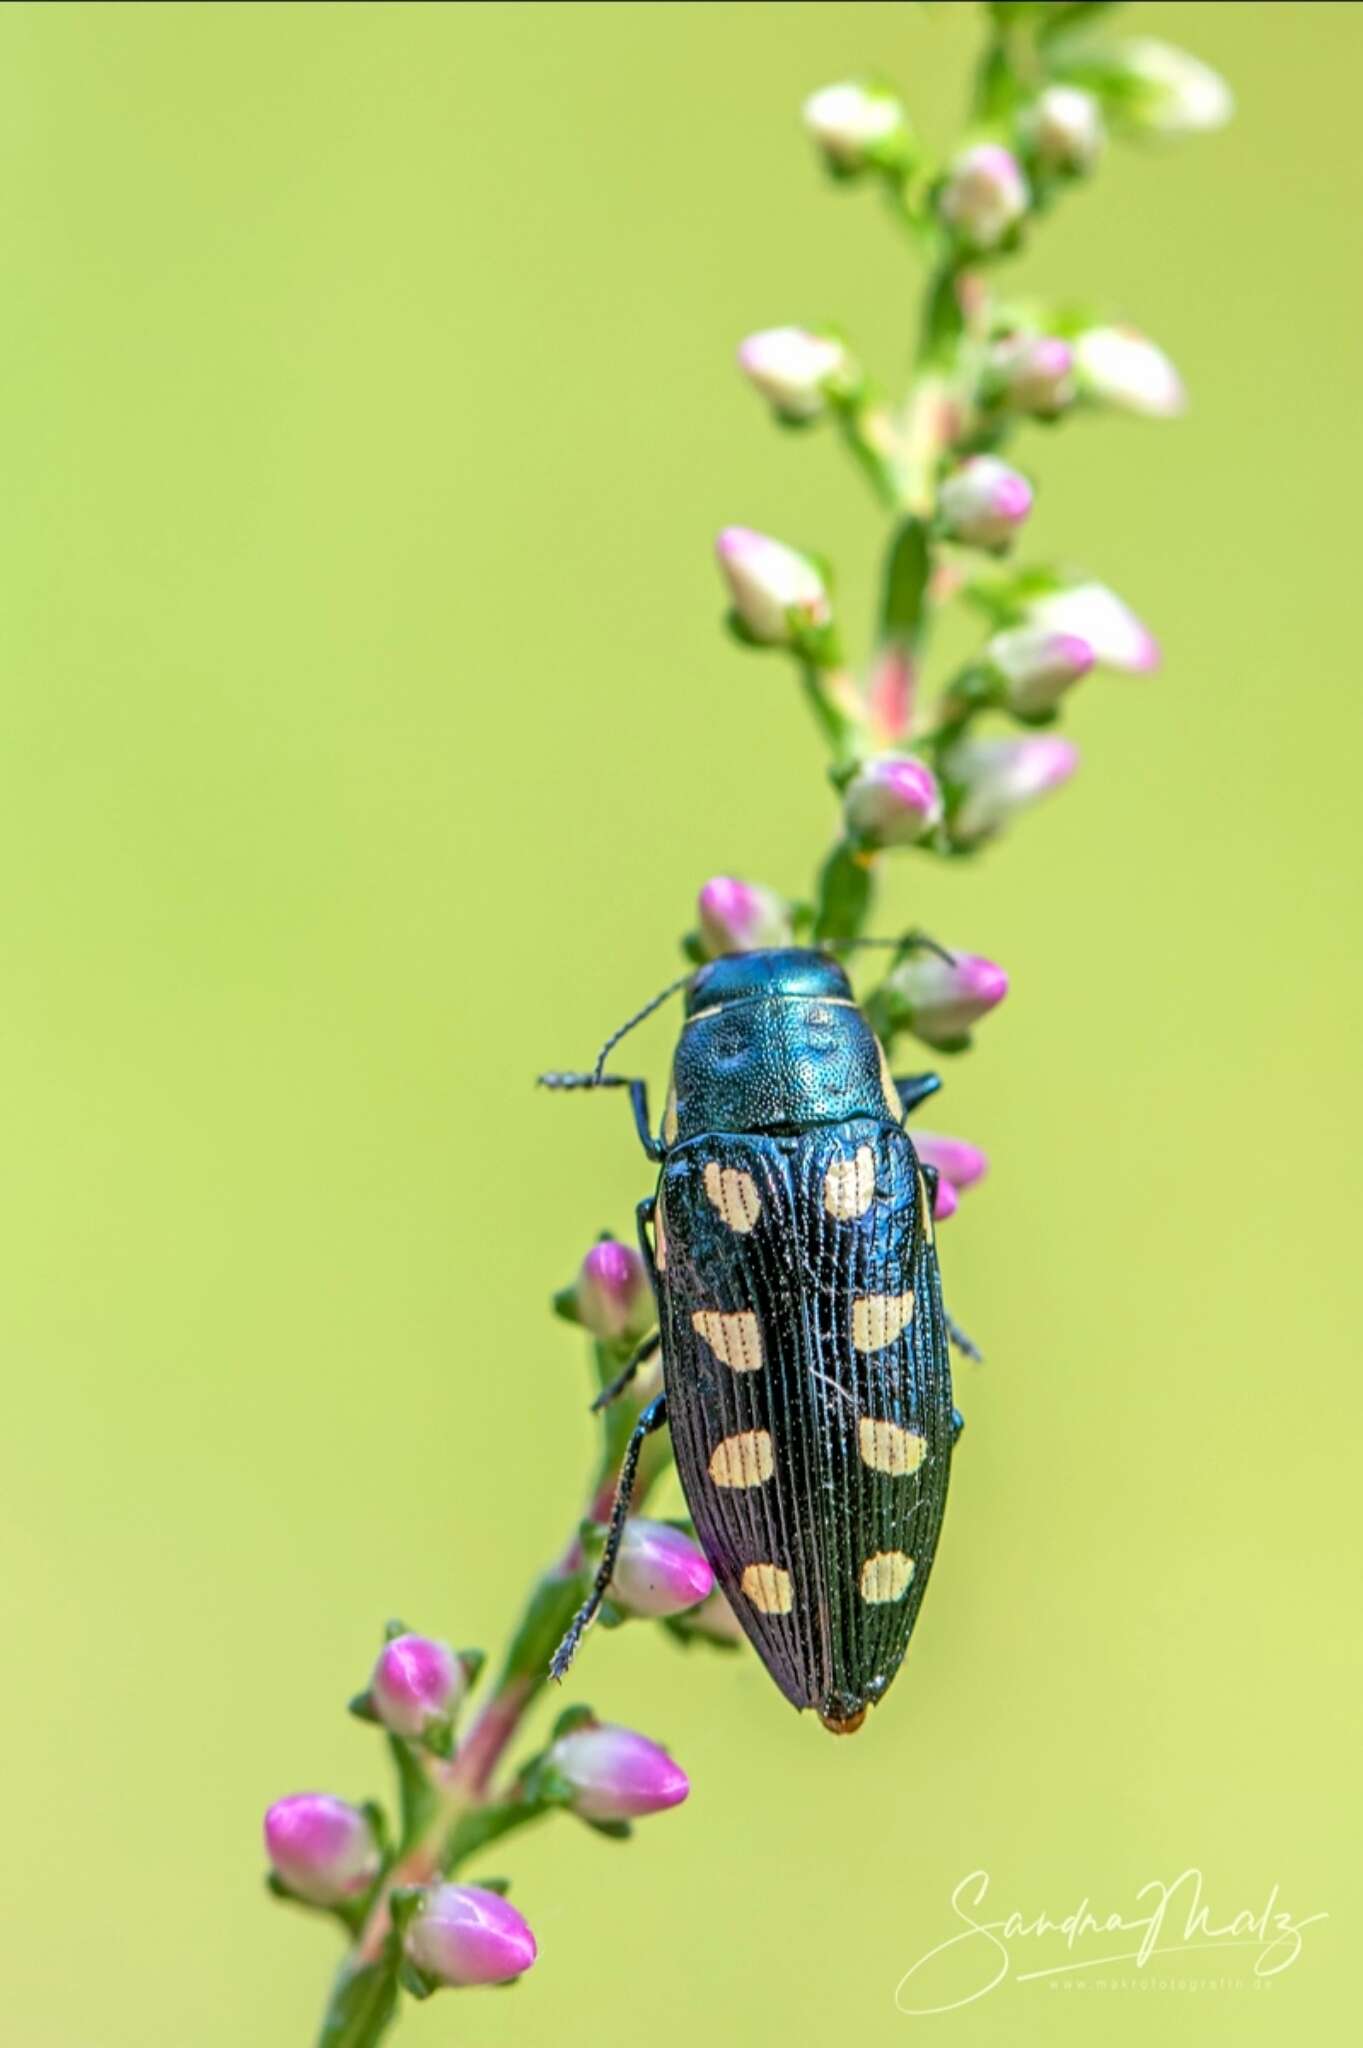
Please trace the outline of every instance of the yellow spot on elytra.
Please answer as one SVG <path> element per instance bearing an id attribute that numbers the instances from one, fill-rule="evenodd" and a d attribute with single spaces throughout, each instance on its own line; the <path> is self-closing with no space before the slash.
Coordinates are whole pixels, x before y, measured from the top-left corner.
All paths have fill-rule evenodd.
<path id="1" fill-rule="evenodd" d="M 774 1469 L 773 1443 L 769 1431 L 758 1429 L 734 1434 L 722 1440 L 712 1453 L 709 1462 L 710 1476 L 719 1487 L 746 1488 L 760 1485 L 770 1478 Z"/>
<path id="2" fill-rule="evenodd" d="M 825 1208 L 830 1215 L 840 1220 L 853 1220 L 865 1214 L 873 1199 L 875 1188 L 875 1156 L 869 1144 L 859 1147 L 853 1159 L 835 1161 L 827 1170 L 824 1186 Z"/>
<path id="3" fill-rule="evenodd" d="M 894 1476 L 910 1474 L 918 1470 L 926 1453 L 926 1440 L 923 1436 L 907 1430 L 887 1419 L 861 1417 L 858 1427 L 860 1458 L 870 1468 Z"/>
<path id="4" fill-rule="evenodd" d="M 678 1134 L 678 1112 L 676 1086 L 674 1081 L 669 1087 L 665 1105 L 662 1127 L 662 1137 L 665 1144 L 671 1145 L 676 1142 Z"/>
<path id="5" fill-rule="evenodd" d="M 930 1247 L 935 1246 L 935 1230 L 932 1199 L 925 1179 L 920 1172 L 918 1178 L 920 1209 L 924 1241 Z"/>
<path id="6" fill-rule="evenodd" d="M 738 1233 L 745 1233 L 753 1228 L 761 1212 L 761 1201 L 756 1184 L 751 1176 L 742 1170 L 724 1167 L 712 1160 L 705 1165 L 703 1178 L 706 1197 L 728 1227 Z"/>
<path id="7" fill-rule="evenodd" d="M 914 1294 L 910 1291 L 896 1296 L 876 1295 L 856 1299 L 852 1306 L 852 1342 L 857 1352 L 868 1353 L 883 1348 L 897 1339 L 912 1317 L 914 1306 Z"/>
<path id="8" fill-rule="evenodd" d="M 747 1566 L 742 1574 L 741 1589 L 748 1601 L 761 1612 L 772 1614 L 785 1614 L 793 1607 L 793 1590 L 791 1577 L 788 1571 L 770 1562 L 763 1562 Z"/>
<path id="9" fill-rule="evenodd" d="M 692 1327 L 720 1361 L 736 1372 L 760 1371 L 764 1361 L 757 1315 L 749 1311 L 730 1313 L 702 1309 L 692 1315 Z"/>
<path id="10" fill-rule="evenodd" d="M 660 1194 L 655 1205 L 653 1220 L 654 1259 L 657 1270 L 661 1273 L 666 1270 L 666 1238 L 662 1198 Z"/>
<path id="11" fill-rule="evenodd" d="M 904 1114 L 903 1105 L 891 1074 L 889 1061 L 883 1045 L 877 1041 L 879 1055 L 880 1075 L 885 1106 L 890 1117 L 897 1125 L 902 1123 Z"/>
<path id="12" fill-rule="evenodd" d="M 901 1551 L 887 1551 L 874 1554 L 863 1563 L 859 1581 L 861 1596 L 868 1604 L 882 1604 L 896 1601 L 904 1595 L 913 1576 L 914 1564 L 913 1559 Z"/>

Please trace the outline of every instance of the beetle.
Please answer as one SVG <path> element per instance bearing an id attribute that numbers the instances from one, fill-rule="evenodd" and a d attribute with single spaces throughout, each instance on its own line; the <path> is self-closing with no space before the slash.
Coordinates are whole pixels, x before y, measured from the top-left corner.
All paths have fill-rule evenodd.
<path id="1" fill-rule="evenodd" d="M 615 1397 L 660 1344 L 664 1390 L 641 1412 L 624 1457 L 603 1554 L 590 1592 L 554 1656 L 550 1673 L 561 1680 L 609 1585 L 645 1437 L 668 1422 L 678 1471 L 699 1542 L 746 1634 L 785 1698 L 839 1735 L 857 1731 L 900 1667 L 925 1592 L 944 1515 L 952 1452 L 963 1423 L 953 1401 L 948 1338 L 978 1356 L 943 1312 L 932 1217 L 937 1170 L 920 1162 L 902 1122 L 940 1083 L 933 1073 L 896 1079 L 840 963 L 824 950 L 792 946 L 723 955 L 671 986 L 607 1041 L 592 1073 L 541 1076 L 551 1088 L 626 1087 L 644 1151 L 660 1168 L 656 1190 L 638 1205 L 639 1238 L 657 1298 L 658 1327 L 596 1404 Z M 682 987 L 686 1002 L 660 1134 L 653 1134 L 645 1082 L 603 1071 L 610 1050 L 634 1025 Z"/>

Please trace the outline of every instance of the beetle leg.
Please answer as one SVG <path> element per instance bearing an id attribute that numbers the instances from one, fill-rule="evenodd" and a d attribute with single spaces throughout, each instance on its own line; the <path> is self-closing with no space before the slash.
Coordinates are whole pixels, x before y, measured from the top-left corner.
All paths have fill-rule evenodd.
<path id="1" fill-rule="evenodd" d="M 612 1403 L 630 1384 L 641 1366 L 657 1352 L 661 1344 L 661 1333 L 659 1329 L 640 1344 L 621 1371 L 601 1389 L 591 1404 L 591 1412 L 599 1412 Z"/>
<path id="2" fill-rule="evenodd" d="M 566 1676 L 583 1635 L 597 1614 L 610 1582 L 629 1510 L 637 1470 L 645 1439 L 664 1424 L 666 1417 L 666 1396 L 660 1393 L 641 1414 L 631 1434 L 622 1463 L 604 1549 L 588 1598 L 578 1611 L 554 1654 L 549 1667 L 549 1675 L 559 1683 Z"/>
<path id="3" fill-rule="evenodd" d="M 894 1077 L 894 1085 L 901 1102 L 903 1114 L 907 1116 L 926 1099 L 938 1091 L 942 1084 L 940 1077 L 934 1073 Z"/>
<path id="4" fill-rule="evenodd" d="M 636 1207 L 636 1226 L 639 1245 L 653 1285 L 655 1300 L 658 1295 L 658 1271 L 656 1255 L 656 1196 L 650 1195 L 640 1200 Z"/>
<path id="5" fill-rule="evenodd" d="M 973 1341 L 944 1310 L 944 1322 L 952 1345 L 975 1363 L 983 1363 L 983 1354 Z"/>
<path id="6" fill-rule="evenodd" d="M 550 1072 L 538 1076 L 540 1085 L 557 1090 L 570 1090 L 624 1087 L 628 1089 L 637 1132 L 646 1155 L 654 1161 L 663 1157 L 663 1147 L 652 1133 L 648 1106 L 647 1085 L 644 1080 L 616 1075 L 598 1075 L 594 1073 Z"/>
<path id="7" fill-rule="evenodd" d="M 953 1407 L 952 1414 L 952 1438 L 953 1448 L 958 1441 L 964 1428 L 964 1418 L 959 1410 Z"/>

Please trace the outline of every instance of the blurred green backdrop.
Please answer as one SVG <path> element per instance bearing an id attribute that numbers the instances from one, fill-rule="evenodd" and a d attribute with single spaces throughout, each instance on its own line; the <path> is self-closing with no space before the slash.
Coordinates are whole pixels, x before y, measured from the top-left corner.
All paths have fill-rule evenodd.
<path id="1" fill-rule="evenodd" d="M 735 340 L 758 324 L 835 317 L 893 373 L 917 280 L 873 199 L 823 188 L 795 112 L 806 91 L 850 69 L 894 76 L 930 135 L 954 123 L 976 30 L 973 7 L 725 6 L 9 6 L 0 16 L 3 537 L 3 1341 L 12 1399 L 5 1439 L 5 2033 L 28 2048 L 307 2042 L 333 1940 L 260 1892 L 259 1811 L 295 1786 L 379 1790 L 374 1738 L 342 1713 L 387 1613 L 490 1644 L 571 1512 L 588 1435 L 576 1342 L 542 1312 L 596 1228 L 625 1225 L 646 1178 L 621 1104 L 537 1097 L 536 1070 L 576 1062 L 665 978 L 698 881 L 726 868 L 798 888 L 829 823 L 815 747 L 780 663 L 752 661 L 720 635 L 711 532 L 738 519 L 831 554 L 852 619 L 868 605 L 878 520 L 830 440 L 775 435 L 730 365 Z M 950 1927 L 949 1889 L 976 1866 L 1020 1910 L 1131 1909 L 1135 1886 L 1198 1863 L 1224 1918 L 1280 1885 L 1289 1911 L 1331 1914 L 1269 1990 L 1068 1994 L 1015 1984 L 935 2025 L 950 2042 L 1342 2039 L 1359 1902 L 1343 1794 L 1355 1765 L 1358 1227 L 1358 513 L 1362 15 L 1354 5 L 1133 8 L 1130 25 L 1183 40 L 1233 79 L 1241 115 L 1227 135 L 1110 163 L 1038 239 L 1021 275 L 1137 320 L 1171 349 L 1194 394 L 1182 427 L 1093 426 L 1027 444 L 1043 484 L 1037 538 L 1118 585 L 1165 639 L 1162 677 L 1094 679 L 1076 701 L 1082 777 L 993 859 L 946 876 L 906 863 L 885 911 L 1007 962 L 1016 988 L 933 1119 L 989 1145 L 996 1167 L 946 1237 L 951 1298 L 991 1356 L 963 1385 L 966 1434 L 943 1556 L 909 1668 L 867 1735 L 839 1746 L 787 1712 L 754 1664 L 674 1654 L 644 1630 L 594 1642 L 577 1692 L 669 1741 L 695 1777 L 693 1801 L 621 1851 L 565 1824 L 506 1855 L 543 1958 L 515 1998 L 438 1999 L 406 2021 L 406 2043 L 904 2040 L 895 1982 Z"/>

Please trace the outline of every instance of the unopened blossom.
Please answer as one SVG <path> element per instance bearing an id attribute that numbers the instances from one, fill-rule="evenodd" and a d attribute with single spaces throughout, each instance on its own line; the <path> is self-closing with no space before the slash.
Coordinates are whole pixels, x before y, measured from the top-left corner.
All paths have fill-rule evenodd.
<path id="1" fill-rule="evenodd" d="M 509 1982 L 524 1974 L 536 1961 L 537 1947 L 534 1935 L 522 1915 L 500 1893 L 476 1886 L 447 1883 L 430 1888 L 407 1926 L 403 1946 L 408 1959 L 428 1979 L 445 1986 L 461 1987 Z"/>
<path id="2" fill-rule="evenodd" d="M 703 1553 L 689 1536 L 667 1524 L 633 1516 L 626 1523 L 610 1584 L 611 1597 L 631 1614 L 643 1617 L 662 1617 L 684 1612 L 707 1598 L 714 1589 L 714 1574 Z"/>
<path id="3" fill-rule="evenodd" d="M 847 377 L 852 367 L 846 347 L 835 338 L 796 327 L 778 327 L 749 335 L 738 348 L 738 364 L 751 384 L 771 403 L 778 415 L 789 420 L 808 420 L 824 411 L 830 384 Z"/>
<path id="4" fill-rule="evenodd" d="M 980 455 L 969 458 L 943 480 L 938 493 L 938 508 L 944 528 L 952 539 L 982 547 L 1001 547 L 1013 538 L 1032 510 L 1033 490 L 1025 476 L 994 456 Z"/>
<path id="5" fill-rule="evenodd" d="M 1075 341 L 1075 362 L 1080 389 L 1101 402 L 1146 418 L 1170 418 L 1182 413 L 1186 405 L 1186 393 L 1175 366 L 1157 345 L 1131 327 L 1095 327 L 1080 334 Z"/>
<path id="6" fill-rule="evenodd" d="M 959 1207 L 959 1195 L 956 1189 L 946 1177 L 938 1174 L 933 1196 L 933 1222 L 939 1223 L 949 1219 Z"/>
<path id="7" fill-rule="evenodd" d="M 860 170 L 876 160 L 886 160 L 895 153 L 894 146 L 908 136 L 908 120 L 902 104 L 893 94 L 874 86 L 846 80 L 824 87 L 807 98 L 802 109 L 805 125 L 832 168 L 846 173 Z"/>
<path id="8" fill-rule="evenodd" d="M 1031 196 L 1018 160 L 1005 148 L 995 143 L 981 143 L 967 150 L 952 163 L 937 200 L 941 217 L 961 240 L 977 250 L 994 249 L 1026 214 Z"/>
<path id="9" fill-rule="evenodd" d="M 1101 153 L 1105 137 L 1101 108 L 1092 94 L 1074 85 L 1052 84 L 1040 94 L 1024 118 L 1025 131 L 1039 162 L 1052 171 L 1082 173 L 1092 168 Z"/>
<path id="10" fill-rule="evenodd" d="M 1003 1000 L 1009 985 L 1005 969 L 981 956 L 956 952 L 949 960 L 925 948 L 898 964 L 888 978 L 888 985 L 903 1008 L 910 1029 L 926 1043 L 951 1048 L 965 1039 L 973 1025 Z"/>
<path id="11" fill-rule="evenodd" d="M 1124 120 L 1148 133 L 1172 137 L 1216 130 L 1226 125 L 1234 112 L 1234 98 L 1222 75 L 1187 52 L 1155 39 L 1139 39 L 1120 45 L 1117 55 L 1124 92 L 1122 102 Z"/>
<path id="12" fill-rule="evenodd" d="M 808 558 L 770 536 L 742 527 L 728 527 L 717 537 L 716 555 L 737 615 L 754 639 L 773 645 L 791 645 L 801 628 L 825 626 L 831 617 L 831 601 L 822 574 Z"/>
<path id="13" fill-rule="evenodd" d="M 1017 814 L 1072 777 L 1078 763 L 1078 751 L 1071 741 L 1048 731 L 1015 736 L 984 736 L 965 739 L 953 749 L 943 766 L 956 795 L 951 821 L 951 835 L 958 844 L 972 845 L 992 837 Z"/>
<path id="14" fill-rule="evenodd" d="M 851 834 L 874 845 L 889 846 L 914 843 L 933 829 L 942 816 L 942 802 L 936 779 L 926 763 L 914 756 L 889 753 L 870 759 L 857 771 L 844 796 L 844 815 Z"/>
<path id="15" fill-rule="evenodd" d="M 388 1641 L 377 1659 L 370 1682 L 369 1703 L 380 1720 L 391 1732 L 413 1739 L 447 1722 L 466 1689 L 466 1675 L 463 1665 L 449 1644 L 413 1633 L 405 1633 Z"/>
<path id="16" fill-rule="evenodd" d="M 716 1588 L 705 1602 L 690 1612 L 687 1617 L 688 1630 L 707 1636 L 718 1642 L 738 1644 L 746 1640 L 741 1624 L 723 1592 Z"/>
<path id="17" fill-rule="evenodd" d="M 912 1132 L 913 1147 L 922 1161 L 936 1167 L 941 1178 L 959 1193 L 977 1184 L 988 1171 L 988 1156 L 979 1148 L 960 1138 L 933 1133 L 915 1128 Z"/>
<path id="18" fill-rule="evenodd" d="M 599 1341 L 619 1343 L 641 1336 L 653 1320 L 653 1298 L 648 1274 L 639 1251 L 608 1236 L 593 1245 L 580 1267 L 576 1290 L 577 1310 L 582 1323 Z"/>
<path id="19" fill-rule="evenodd" d="M 607 1724 L 595 1724 L 575 1729 L 556 1740 L 549 1753 L 550 1763 L 572 1788 L 571 1808 L 584 1818 L 600 1821 L 628 1820 L 661 1811 L 683 1802 L 690 1789 L 686 1774 L 660 1746 L 635 1731 Z"/>
<path id="20" fill-rule="evenodd" d="M 1095 666 L 1094 648 L 1082 636 L 1034 621 L 995 634 L 986 645 L 983 659 L 1003 679 L 1007 706 L 1024 717 L 1051 711 L 1064 692 Z"/>
<path id="21" fill-rule="evenodd" d="M 1150 672 L 1159 666 L 1161 656 L 1157 641 L 1133 611 L 1110 589 L 1096 582 L 1069 586 L 1034 600 L 1028 607 L 1028 622 L 1087 642 L 1098 664 L 1135 673 Z"/>
<path id="22" fill-rule="evenodd" d="M 265 1815 L 264 1834 L 267 1854 L 278 1879 L 294 1894 L 317 1905 L 339 1905 L 366 1892 L 379 1872 L 380 1851 L 367 1815 L 352 1805 L 327 1793 L 293 1794 L 274 1803 Z"/>
<path id="23" fill-rule="evenodd" d="M 1039 334 L 1016 334 L 1001 338 L 992 345 L 987 359 L 990 376 L 1003 402 L 1016 412 L 1051 418 L 1071 404 L 1075 394 L 1073 346 L 1061 337 Z"/>
<path id="24" fill-rule="evenodd" d="M 698 893 L 698 912 L 701 937 L 708 957 L 790 944 L 792 936 L 789 909 L 784 899 L 769 889 L 731 877 L 712 877 Z"/>

